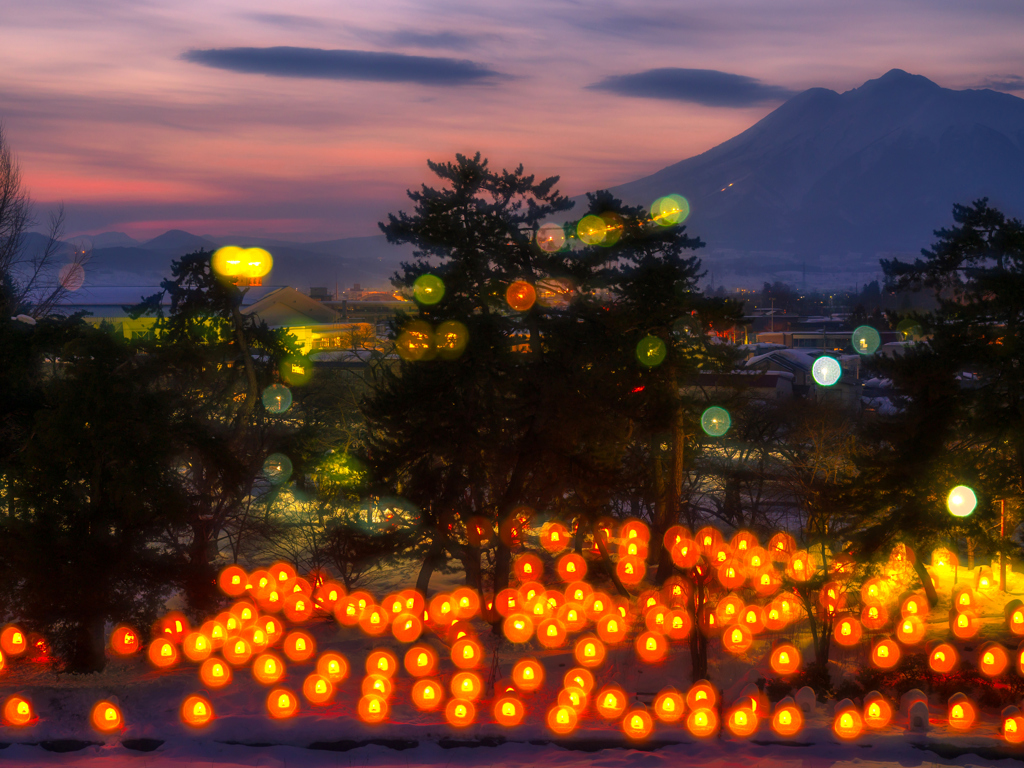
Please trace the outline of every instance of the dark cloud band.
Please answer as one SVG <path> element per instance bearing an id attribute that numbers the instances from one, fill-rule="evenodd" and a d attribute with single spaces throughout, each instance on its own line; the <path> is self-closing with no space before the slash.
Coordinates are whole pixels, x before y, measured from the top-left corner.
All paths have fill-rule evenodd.
<path id="1" fill-rule="evenodd" d="M 600 90 L 627 96 L 672 100 L 718 107 L 742 107 L 785 100 L 797 93 L 784 87 L 765 84 L 754 78 L 713 70 L 674 68 L 659 68 L 633 74 L 611 76 L 587 87 L 594 90 Z"/>
<path id="2" fill-rule="evenodd" d="M 349 50 L 330 50 L 294 47 L 277 47 L 261 48 L 239 47 L 222 49 L 189 50 L 182 55 L 185 60 L 215 68 L 244 73 L 251 73 L 282 77 L 417 83 L 425 85 L 453 86 L 484 82 L 499 77 L 498 73 L 472 61 L 459 59 Z"/>

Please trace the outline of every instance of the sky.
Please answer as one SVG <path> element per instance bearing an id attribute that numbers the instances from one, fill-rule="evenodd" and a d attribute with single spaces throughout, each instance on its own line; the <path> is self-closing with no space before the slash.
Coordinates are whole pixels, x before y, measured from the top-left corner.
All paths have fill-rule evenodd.
<path id="1" fill-rule="evenodd" d="M 432 180 L 425 162 L 480 152 L 496 167 L 523 166 L 540 177 L 560 175 L 559 189 L 570 196 L 631 181 L 710 148 L 746 129 L 798 91 L 817 86 L 844 92 L 897 67 L 952 88 L 988 87 L 1024 96 L 1024 9 L 1019 0 L 731 0 L 511 0 L 374 0 L 294 0 L 288 3 L 230 0 L 0 0 L 0 119 L 40 216 L 63 201 L 69 235 L 116 230 L 144 240 L 174 227 L 210 235 L 247 234 L 314 240 L 378 234 L 377 223 L 390 211 L 410 208 L 404 190 Z"/>

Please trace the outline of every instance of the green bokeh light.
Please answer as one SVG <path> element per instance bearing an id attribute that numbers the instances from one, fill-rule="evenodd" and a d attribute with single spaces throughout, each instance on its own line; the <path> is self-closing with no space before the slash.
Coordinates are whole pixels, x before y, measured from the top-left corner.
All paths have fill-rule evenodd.
<path id="1" fill-rule="evenodd" d="M 445 293 L 445 286 L 442 279 L 432 274 L 427 273 L 420 276 L 415 280 L 413 288 L 415 300 L 419 303 L 425 305 L 434 305 L 441 301 Z"/>
<path id="2" fill-rule="evenodd" d="M 851 336 L 851 341 L 854 349 L 858 354 L 865 355 L 872 355 L 878 350 L 881 344 L 881 340 L 879 332 L 875 328 L 865 325 L 859 327 L 854 330 Z"/>
<path id="3" fill-rule="evenodd" d="M 713 437 L 720 437 L 726 434 L 731 426 L 731 417 L 727 410 L 718 406 L 711 406 L 704 411 L 701 417 L 701 426 L 705 433 Z"/>
<path id="4" fill-rule="evenodd" d="M 264 389 L 262 396 L 262 402 L 267 411 L 278 416 L 288 411 L 293 401 L 292 395 L 289 388 L 281 384 L 274 384 Z"/>
<path id="5" fill-rule="evenodd" d="M 667 348 L 664 341 L 656 336 L 650 335 L 645 337 L 637 344 L 636 351 L 636 356 L 640 363 L 646 367 L 652 368 L 662 363 L 667 355 Z"/>
<path id="6" fill-rule="evenodd" d="M 670 226 L 683 223 L 690 214 L 690 207 L 686 198 L 676 194 L 671 194 L 655 200 L 651 207 L 651 216 L 653 221 L 662 226 Z"/>

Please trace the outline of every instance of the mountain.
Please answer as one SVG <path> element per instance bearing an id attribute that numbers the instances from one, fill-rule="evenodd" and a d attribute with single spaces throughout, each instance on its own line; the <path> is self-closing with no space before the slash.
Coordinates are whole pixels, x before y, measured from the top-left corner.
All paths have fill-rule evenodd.
<path id="1" fill-rule="evenodd" d="M 156 285 L 168 275 L 171 261 L 199 249 L 213 250 L 225 244 L 265 247 L 275 259 L 270 279 L 274 284 L 287 284 L 304 291 L 313 286 L 344 289 L 357 282 L 364 288 L 389 288 L 389 279 L 402 261 L 411 258 L 411 247 L 389 246 L 384 236 L 348 238 L 310 243 L 299 243 L 249 236 L 198 236 L 182 230 L 171 230 L 146 242 L 100 247 L 101 235 L 94 236 L 92 253 L 86 266 L 86 284 L 93 286 Z M 39 253 L 45 245 L 44 236 L 33 234 L 26 240 L 26 250 Z M 68 242 L 82 243 L 88 240 L 88 236 L 76 236 Z M 67 246 L 61 250 L 70 254 L 71 248 Z"/>
<path id="2" fill-rule="evenodd" d="M 648 205 L 661 194 L 680 193 L 691 203 L 688 232 L 700 236 L 709 246 L 702 253 L 706 269 L 740 277 L 754 273 L 798 279 L 802 269 L 836 285 L 834 274 L 869 276 L 878 272 L 879 255 L 894 253 L 916 254 L 934 240 L 933 230 L 950 225 L 952 205 L 984 197 L 1009 215 L 1024 217 L 1024 99 L 990 90 L 950 90 L 918 75 L 896 69 L 843 94 L 817 87 L 798 94 L 744 132 L 702 154 L 677 163 L 644 178 L 611 189 L 618 196 L 631 203 Z"/>
<path id="3" fill-rule="evenodd" d="M 120 247 L 140 245 L 139 241 L 122 232 L 111 231 L 102 233 L 95 235 L 86 235 L 76 236 L 73 240 L 87 248 L 93 248 Z"/>

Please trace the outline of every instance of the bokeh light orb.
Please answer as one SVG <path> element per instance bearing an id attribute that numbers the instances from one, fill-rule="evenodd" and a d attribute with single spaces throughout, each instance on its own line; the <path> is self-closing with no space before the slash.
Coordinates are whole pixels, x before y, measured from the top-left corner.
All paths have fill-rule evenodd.
<path id="1" fill-rule="evenodd" d="M 663 362 L 667 354 L 667 348 L 665 342 L 657 336 L 649 335 L 640 340 L 636 348 L 636 356 L 641 365 L 650 368 L 656 367 Z"/>
<path id="2" fill-rule="evenodd" d="M 875 328 L 865 325 L 859 327 L 854 330 L 851 336 L 851 342 L 854 349 L 857 353 L 865 356 L 872 355 L 878 350 L 881 344 L 881 338 L 879 333 Z"/>
<path id="3" fill-rule="evenodd" d="M 526 312 L 533 306 L 536 301 L 537 296 L 535 288 L 528 282 L 522 280 L 518 280 L 511 283 L 506 290 L 506 301 L 513 310 L 521 312 Z"/>
<path id="4" fill-rule="evenodd" d="M 465 325 L 457 321 L 451 320 L 440 323 L 437 327 L 434 337 L 437 352 L 444 359 L 454 359 L 460 356 L 466 348 L 469 338 L 468 330 Z"/>
<path id="5" fill-rule="evenodd" d="M 273 264 L 273 259 L 270 253 L 261 248 L 244 248 L 229 245 L 218 249 L 213 255 L 211 262 L 212 269 L 217 274 L 225 278 L 246 277 L 263 277 L 269 273 Z"/>
<path id="6" fill-rule="evenodd" d="M 594 215 L 587 215 L 582 218 L 577 225 L 576 230 L 577 237 L 584 243 L 588 245 L 597 245 L 602 243 L 606 237 L 606 223 L 601 217 Z"/>
<path id="7" fill-rule="evenodd" d="M 445 293 L 445 286 L 443 280 L 435 275 L 428 273 L 416 278 L 413 285 L 413 292 L 415 301 L 422 305 L 434 305 L 441 301 Z"/>
<path id="8" fill-rule="evenodd" d="M 725 435 L 731 427 L 731 417 L 727 410 L 718 406 L 711 406 L 704 411 L 701 417 L 701 426 L 705 433 L 713 437 L 720 437 Z"/>
<path id="9" fill-rule="evenodd" d="M 62 266 L 59 271 L 58 276 L 58 281 L 62 288 L 70 292 L 76 291 L 83 287 L 85 280 L 85 271 L 81 264 L 75 263 L 70 263 Z"/>
<path id="10" fill-rule="evenodd" d="M 812 366 L 812 376 L 815 382 L 821 386 L 829 387 L 835 385 L 841 378 L 842 370 L 839 361 L 832 357 L 824 355 L 815 360 Z"/>
<path id="11" fill-rule="evenodd" d="M 262 401 L 264 406 L 269 413 L 276 415 L 282 414 L 288 411 L 292 404 L 293 400 L 291 392 L 289 388 L 281 384 L 274 384 L 264 389 L 262 396 Z"/>
<path id="12" fill-rule="evenodd" d="M 565 246 L 566 240 L 565 232 L 562 226 L 554 223 L 548 223 L 539 227 L 536 237 L 536 242 L 539 248 L 544 251 L 550 253 L 556 252 L 560 250 Z"/>
<path id="13" fill-rule="evenodd" d="M 689 215 L 690 207 L 686 198 L 676 194 L 671 194 L 655 200 L 651 207 L 651 217 L 654 222 L 662 226 L 670 226 L 683 223 Z"/>
<path id="14" fill-rule="evenodd" d="M 287 482 L 291 475 L 293 470 L 293 466 L 290 460 L 286 455 L 279 453 L 275 453 L 268 456 L 263 467 L 263 474 L 272 485 L 282 485 Z"/>
<path id="15" fill-rule="evenodd" d="M 960 485 L 953 488 L 950 492 L 947 498 L 947 509 L 953 516 L 960 517 L 966 517 L 972 514 L 977 505 L 977 498 L 973 490 L 967 486 Z"/>

